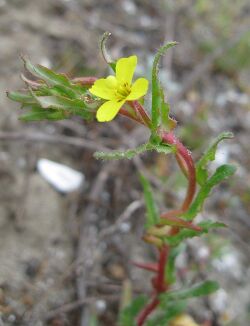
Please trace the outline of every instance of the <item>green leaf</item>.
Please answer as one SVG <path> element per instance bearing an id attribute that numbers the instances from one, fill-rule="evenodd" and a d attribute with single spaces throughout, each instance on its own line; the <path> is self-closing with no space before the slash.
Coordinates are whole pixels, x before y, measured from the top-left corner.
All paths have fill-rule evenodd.
<path id="1" fill-rule="evenodd" d="M 30 73 L 39 78 L 46 81 L 48 84 L 53 85 L 71 86 L 71 84 L 69 80 L 66 76 L 62 74 L 58 74 L 51 70 L 43 66 L 39 65 L 33 65 L 29 59 L 23 57 L 23 62 L 24 60 L 25 67 Z"/>
<path id="2" fill-rule="evenodd" d="M 33 121 L 48 120 L 61 120 L 66 118 L 65 114 L 66 113 L 59 110 L 54 110 L 52 109 L 46 110 L 39 107 L 33 106 L 31 112 L 23 115 L 18 119 L 25 122 Z"/>
<path id="3" fill-rule="evenodd" d="M 167 326 L 170 321 L 174 318 L 179 315 L 185 310 L 187 305 L 185 301 L 180 301 L 178 302 L 170 303 L 163 308 L 157 315 L 146 322 L 146 326 Z"/>
<path id="4" fill-rule="evenodd" d="M 209 161 L 213 161 L 215 158 L 215 156 L 218 144 L 223 140 L 228 139 L 232 139 L 233 137 L 233 133 L 229 132 L 223 132 L 215 139 L 209 148 L 204 154 L 198 162 L 196 166 L 196 172 L 197 180 L 200 185 L 202 185 L 207 181 L 208 177 L 208 172 L 206 168 Z"/>
<path id="5" fill-rule="evenodd" d="M 169 255 L 167 265 L 165 269 L 165 277 L 169 285 L 175 283 L 176 279 L 176 274 L 175 276 L 176 271 L 175 264 L 176 259 L 181 252 L 183 252 L 186 246 L 184 243 L 181 243 L 180 245 L 171 249 Z"/>
<path id="6" fill-rule="evenodd" d="M 53 87 L 49 88 L 48 87 L 48 92 L 50 95 L 54 95 L 59 96 L 66 97 L 70 99 L 79 99 L 79 93 L 73 90 L 73 87 L 68 87 L 60 85 L 54 85 Z"/>
<path id="7" fill-rule="evenodd" d="M 24 103 L 22 102 L 35 103 L 35 101 L 32 95 L 28 93 L 16 92 L 7 92 L 7 94 L 8 98 L 14 101 Z"/>
<path id="8" fill-rule="evenodd" d="M 95 315 L 97 314 L 93 314 L 90 316 L 89 325 L 90 326 L 98 326 L 99 325 L 97 316 Z"/>
<path id="9" fill-rule="evenodd" d="M 121 313 L 119 317 L 119 326 L 136 326 L 135 319 L 138 314 L 145 305 L 147 301 L 147 298 L 144 296 L 139 296 L 133 300 L 130 305 L 125 308 Z"/>
<path id="10" fill-rule="evenodd" d="M 161 306 L 162 308 L 169 304 L 169 302 L 175 301 L 186 300 L 192 298 L 203 296 L 206 296 L 215 292 L 219 289 L 219 286 L 217 282 L 208 280 L 199 284 L 187 289 L 174 291 L 165 293 L 161 295 L 161 300 L 160 298 Z"/>
<path id="11" fill-rule="evenodd" d="M 168 43 L 162 46 L 158 51 L 155 56 L 152 69 L 152 127 L 153 131 L 156 131 L 158 126 L 160 125 L 161 114 L 162 96 L 163 93 L 158 78 L 158 69 L 159 61 L 162 55 L 164 55 L 168 49 L 176 45 L 178 43 L 174 42 L 168 42 Z M 164 114 L 163 117 L 165 117 Z"/>
<path id="12" fill-rule="evenodd" d="M 178 234 L 172 236 L 164 237 L 164 240 L 171 246 L 177 246 L 183 242 L 185 240 L 189 238 L 193 238 L 193 237 L 202 235 L 203 234 L 208 233 L 210 229 L 215 228 L 220 228 L 225 227 L 227 226 L 223 223 L 211 221 L 207 220 L 197 224 L 198 226 L 202 228 L 202 230 L 200 231 L 198 231 L 190 229 L 181 229 Z"/>
<path id="13" fill-rule="evenodd" d="M 158 223 L 160 218 L 159 215 L 153 196 L 152 191 L 150 184 L 146 178 L 141 174 L 140 176 L 140 180 L 143 187 L 144 195 L 146 206 L 147 213 L 146 216 L 146 226 L 144 227 L 148 228 Z"/>
<path id="14" fill-rule="evenodd" d="M 106 47 L 106 43 L 108 39 L 111 35 L 111 33 L 109 32 L 105 32 L 102 36 L 100 42 L 100 49 L 103 57 L 106 62 L 111 68 L 115 73 L 116 69 L 116 62 L 112 61 L 112 60 L 110 56 L 107 51 Z"/>
<path id="15" fill-rule="evenodd" d="M 92 112 L 87 108 L 82 100 L 75 99 L 73 100 L 69 99 L 65 97 L 53 96 L 41 96 L 37 97 L 37 95 L 35 98 L 42 108 L 46 109 L 50 108 L 63 110 L 71 114 L 75 114 L 80 116 L 84 119 L 88 120 L 92 118 L 93 116 Z"/>
<path id="16" fill-rule="evenodd" d="M 216 169 L 215 173 L 211 176 L 201 188 L 198 193 L 188 212 L 183 215 L 186 219 L 191 220 L 201 211 L 205 200 L 209 195 L 212 188 L 230 176 L 231 176 L 235 173 L 236 169 L 236 167 L 232 165 L 230 165 L 224 164 L 226 165 L 222 165 Z"/>

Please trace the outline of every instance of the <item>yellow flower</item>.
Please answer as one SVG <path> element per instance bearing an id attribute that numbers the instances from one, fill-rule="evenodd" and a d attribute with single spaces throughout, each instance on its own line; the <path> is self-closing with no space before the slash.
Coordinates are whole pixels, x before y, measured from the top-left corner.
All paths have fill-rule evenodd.
<path id="1" fill-rule="evenodd" d="M 184 315 L 177 316 L 179 317 L 173 318 L 175 319 L 171 321 L 170 325 L 173 326 L 200 326 L 188 315 L 182 314 Z"/>
<path id="2" fill-rule="evenodd" d="M 117 114 L 122 106 L 126 101 L 131 101 L 136 100 L 140 98 L 146 94 L 148 89 L 148 81 L 144 78 L 138 78 L 132 85 L 132 80 L 137 62 L 137 56 L 134 55 L 127 58 L 122 58 L 117 61 L 116 68 L 116 76 L 109 76 L 106 78 L 98 79 L 89 90 L 92 94 L 97 96 L 108 101 L 100 106 L 97 112 L 97 120 L 101 122 L 107 121 L 111 121 Z"/>

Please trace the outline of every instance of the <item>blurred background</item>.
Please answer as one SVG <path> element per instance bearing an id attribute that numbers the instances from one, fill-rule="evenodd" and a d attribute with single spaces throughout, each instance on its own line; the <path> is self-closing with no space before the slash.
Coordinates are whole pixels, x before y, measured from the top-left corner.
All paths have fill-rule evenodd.
<path id="1" fill-rule="evenodd" d="M 146 155 L 130 161 L 105 163 L 93 159 L 93 152 L 100 149 L 131 148 L 145 141 L 148 136 L 147 132 L 124 118 L 120 117 L 110 124 L 84 123 L 78 118 L 60 122 L 23 123 L 17 120 L 21 112 L 16 104 L 7 99 L 4 91 L 24 88 L 19 75 L 24 72 L 20 54 L 28 55 L 32 61 L 74 77 L 94 75 L 103 76 L 109 72 L 99 52 L 98 43 L 103 32 L 108 31 L 112 33 L 108 46 L 111 56 L 115 58 L 135 54 L 139 57 L 138 76 L 150 77 L 150 70 L 154 54 L 159 46 L 170 40 L 178 41 L 179 45 L 169 52 L 162 60 L 160 76 L 171 105 L 171 113 L 178 121 L 177 134 L 192 152 L 195 159 L 199 158 L 212 139 L 223 131 L 233 131 L 235 138 L 220 145 L 212 170 L 220 164 L 230 162 L 237 166 L 237 174 L 227 182 L 216 188 L 199 218 L 217 219 L 227 224 L 228 228 L 188 242 L 186 250 L 177 260 L 180 286 L 208 278 L 220 281 L 221 289 L 210 298 L 193 302 L 190 306 L 190 313 L 199 324 L 209 320 L 211 325 L 246 326 L 250 325 L 250 268 L 249 264 L 250 208 L 250 85 L 250 4 L 248 0 L 154 0 L 42 0 L 0 0 L 0 179 L 0 325 L 76 325 L 87 326 L 99 319 L 100 325 L 116 325 L 123 289 L 129 289 L 132 283 L 134 295 L 149 291 L 149 276 L 131 265 L 132 260 L 153 259 L 155 253 L 140 240 L 143 230 L 144 204 L 137 171 L 142 170 L 150 180 L 160 207 L 170 209 L 178 206 L 185 193 L 185 181 L 172 159 L 159 155 Z M 82 186 L 62 192 L 56 180 L 53 187 L 46 181 L 46 174 L 52 176 L 58 172 L 46 165 L 42 174 L 37 167 L 42 158 L 63 164 L 81 173 Z"/>

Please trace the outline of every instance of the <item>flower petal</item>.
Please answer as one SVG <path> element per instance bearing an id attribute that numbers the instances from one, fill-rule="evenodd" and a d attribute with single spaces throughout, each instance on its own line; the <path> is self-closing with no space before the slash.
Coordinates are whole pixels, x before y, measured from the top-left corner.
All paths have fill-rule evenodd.
<path id="1" fill-rule="evenodd" d="M 146 94 L 148 89 L 148 84 L 149 84 L 147 79 L 143 78 L 138 78 L 140 79 L 137 79 L 133 85 L 132 85 L 130 94 L 128 96 L 126 99 L 127 100 L 135 100 L 140 98 Z"/>
<path id="2" fill-rule="evenodd" d="M 114 101 L 110 100 L 112 101 L 108 101 L 101 105 L 97 112 L 97 114 L 96 116 L 98 121 L 100 122 L 111 121 L 117 114 L 119 110 L 125 102 L 126 101 L 119 101 L 121 102 Z"/>
<path id="3" fill-rule="evenodd" d="M 114 98 L 114 94 L 115 90 L 113 86 L 112 88 L 112 83 L 110 82 L 110 78 L 108 78 L 112 76 L 110 76 L 105 79 L 103 78 L 96 80 L 92 87 L 89 90 L 90 93 L 99 97 L 103 99 L 110 100 Z"/>
<path id="4" fill-rule="evenodd" d="M 116 66 L 116 76 L 117 80 L 121 83 L 128 83 L 128 85 L 131 85 L 132 80 L 136 65 L 137 65 L 137 56 L 134 55 L 127 58 L 122 58 L 117 61 Z"/>

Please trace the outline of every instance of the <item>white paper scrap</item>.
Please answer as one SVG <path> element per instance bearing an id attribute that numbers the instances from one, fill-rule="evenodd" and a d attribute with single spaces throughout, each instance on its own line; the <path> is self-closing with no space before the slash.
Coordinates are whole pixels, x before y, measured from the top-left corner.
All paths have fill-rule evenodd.
<path id="1" fill-rule="evenodd" d="M 84 180 L 84 175 L 81 173 L 69 167 L 59 163 L 45 159 L 39 159 L 37 163 L 37 167 L 38 171 L 45 180 L 49 183 L 58 191 L 63 193 L 67 193 L 72 192 L 78 189 L 82 184 Z"/>

